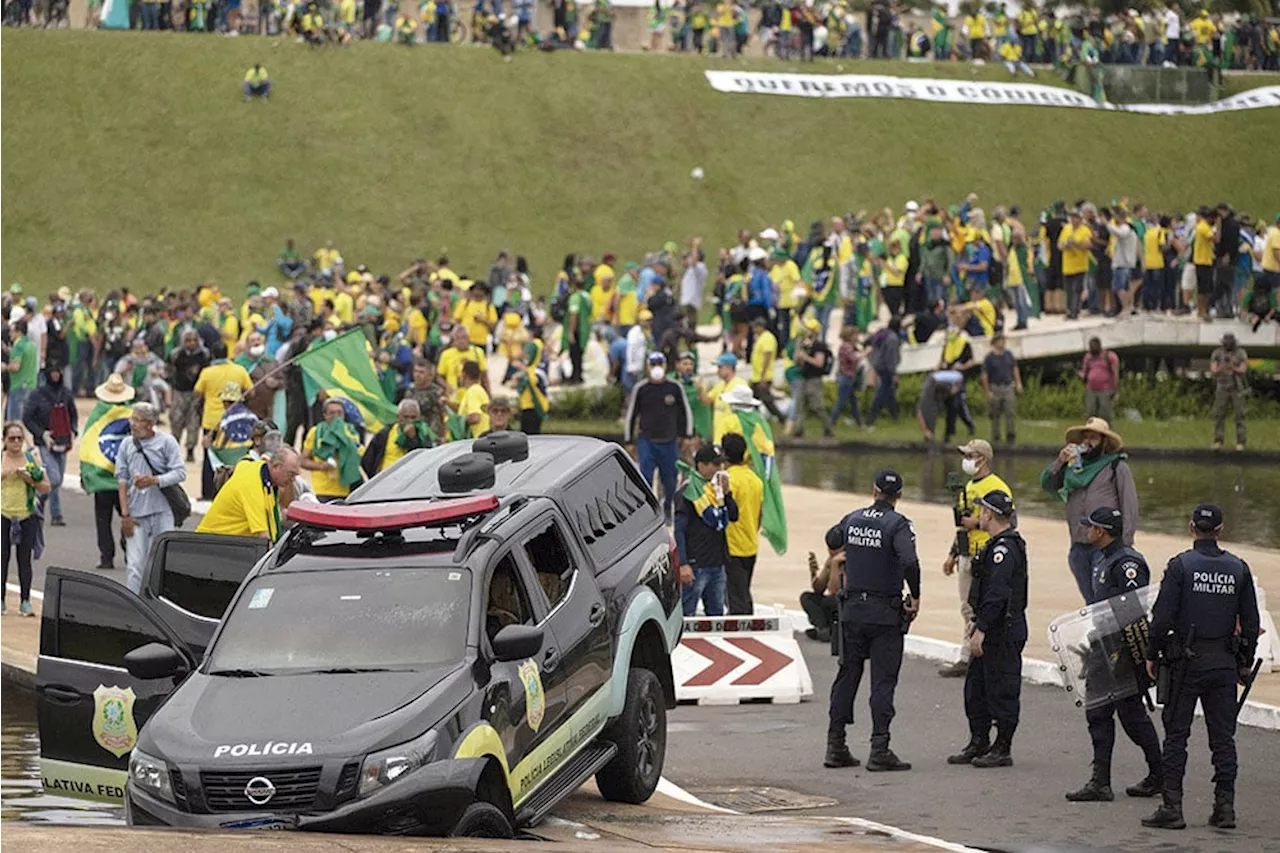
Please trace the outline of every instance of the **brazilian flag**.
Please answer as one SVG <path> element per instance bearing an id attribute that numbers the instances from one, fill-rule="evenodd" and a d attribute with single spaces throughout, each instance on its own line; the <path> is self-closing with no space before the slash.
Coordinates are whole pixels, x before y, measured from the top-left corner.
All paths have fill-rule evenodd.
<path id="1" fill-rule="evenodd" d="M 115 465 L 120 443 L 130 435 L 129 420 L 132 410 L 130 405 L 109 403 L 98 401 L 88 417 L 79 452 L 81 485 L 86 493 L 95 493 L 116 490 L 118 486 L 115 474 Z"/>
<path id="2" fill-rule="evenodd" d="M 775 447 L 771 430 L 768 423 L 757 410 L 735 410 L 742 429 L 752 467 L 764 484 L 764 497 L 762 510 L 761 531 L 778 555 L 785 554 L 787 547 L 787 527 L 780 480 L 775 461 Z"/>
<path id="3" fill-rule="evenodd" d="M 367 430 L 377 432 L 384 425 L 397 420 L 397 407 L 383 393 L 364 333 L 358 326 L 342 334 L 332 340 L 320 343 L 299 356 L 294 362 L 302 369 L 308 403 L 313 403 L 320 389 L 325 391 L 328 397 L 342 399 L 349 412 L 353 407 Z"/>

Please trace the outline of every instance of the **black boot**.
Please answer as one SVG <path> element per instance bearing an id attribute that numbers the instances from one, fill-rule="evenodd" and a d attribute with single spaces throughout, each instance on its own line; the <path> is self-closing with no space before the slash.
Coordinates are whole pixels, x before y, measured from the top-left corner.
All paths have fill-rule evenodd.
<path id="1" fill-rule="evenodd" d="M 1215 791 L 1215 800 L 1213 810 L 1208 822 L 1210 826 L 1227 829 L 1234 829 L 1236 825 L 1236 819 L 1234 809 L 1234 791 L 1219 787 Z"/>
<path id="2" fill-rule="evenodd" d="M 1131 797 L 1149 798 L 1157 796 L 1163 791 L 1162 777 L 1161 773 L 1152 771 L 1137 784 L 1127 787 L 1125 793 Z"/>
<path id="3" fill-rule="evenodd" d="M 989 737 L 981 737 L 973 734 L 967 745 L 958 753 L 950 756 L 946 759 L 948 764 L 957 765 L 971 764 L 974 759 L 986 754 L 991 748 Z"/>
<path id="4" fill-rule="evenodd" d="M 1003 732 L 999 732 L 996 740 L 991 749 L 984 754 L 973 759 L 970 765 L 977 768 L 1009 767 L 1013 765 L 1011 754 L 1011 747 L 1012 735 Z"/>
<path id="5" fill-rule="evenodd" d="M 853 767 L 859 766 L 859 760 L 852 756 L 847 746 L 844 726 L 833 726 L 828 730 L 827 745 L 823 765 L 828 768 Z"/>
<path id="6" fill-rule="evenodd" d="M 885 771 L 903 771 L 911 769 L 911 764 L 900 760 L 889 747 L 889 735 L 874 735 L 871 740 L 871 749 L 868 761 L 866 766 L 868 771 L 876 772 Z"/>
<path id="7" fill-rule="evenodd" d="M 1066 800 L 1074 802 L 1110 802 L 1114 800 L 1114 794 L 1111 786 L 1109 765 L 1103 762 L 1095 761 L 1092 768 L 1092 776 L 1081 789 L 1066 793 Z"/>
<path id="8" fill-rule="evenodd" d="M 1182 810 L 1182 796 L 1181 792 L 1164 791 L 1163 796 L 1163 803 L 1151 816 L 1142 820 L 1142 825 L 1153 828 L 1172 829 L 1185 829 L 1186 825 Z"/>

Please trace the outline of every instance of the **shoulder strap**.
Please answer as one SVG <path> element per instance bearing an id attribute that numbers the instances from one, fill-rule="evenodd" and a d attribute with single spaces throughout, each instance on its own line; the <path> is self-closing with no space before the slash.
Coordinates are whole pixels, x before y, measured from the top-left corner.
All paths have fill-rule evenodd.
<path id="1" fill-rule="evenodd" d="M 158 476 L 161 474 L 156 469 L 146 452 L 142 447 L 138 439 L 134 436 L 133 441 L 135 449 L 144 459 L 153 476 Z"/>

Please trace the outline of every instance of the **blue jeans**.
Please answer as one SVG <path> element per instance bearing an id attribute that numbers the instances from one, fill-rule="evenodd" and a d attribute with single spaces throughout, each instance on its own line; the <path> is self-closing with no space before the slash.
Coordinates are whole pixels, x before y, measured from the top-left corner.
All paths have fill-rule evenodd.
<path id="1" fill-rule="evenodd" d="M 661 480 L 664 513 L 668 522 L 672 520 L 674 499 L 676 495 L 678 448 L 676 441 L 664 442 L 653 442 L 644 437 L 639 437 L 636 441 L 639 468 L 646 484 L 652 485 L 655 467 Z"/>
<path id="2" fill-rule="evenodd" d="M 837 380 L 837 400 L 830 416 L 830 423 L 833 429 L 845 407 L 851 408 L 854 421 L 858 426 L 862 426 L 862 421 L 859 409 L 856 387 L 856 376 L 838 375 Z"/>
<path id="3" fill-rule="evenodd" d="M 683 616 L 695 616 L 699 601 L 702 602 L 705 616 L 725 616 L 726 575 L 724 567 L 694 567 L 694 581 L 691 585 L 682 587 L 681 591 Z"/>
<path id="4" fill-rule="evenodd" d="M 1072 542 L 1068 555 L 1068 565 L 1083 599 L 1087 602 L 1091 599 L 1092 585 L 1092 565 L 1094 555 L 1097 549 L 1089 544 Z"/>
<path id="5" fill-rule="evenodd" d="M 271 89 L 271 82 L 267 81 L 258 86 L 254 86 L 247 81 L 243 83 L 243 93 L 246 98 L 257 96 L 265 98 L 269 97 Z"/>
<path id="6" fill-rule="evenodd" d="M 1112 290 L 1116 293 L 1128 291 L 1132 270 L 1128 268 L 1117 268 L 1113 267 L 1112 274 Z"/>
<path id="7" fill-rule="evenodd" d="M 140 10 L 142 29 L 147 30 L 155 30 L 159 29 L 160 14 L 160 7 L 158 3 L 144 2 L 141 5 Z"/>
<path id="8" fill-rule="evenodd" d="M 826 340 L 828 331 L 829 323 L 833 307 L 832 305 L 829 304 L 820 306 L 815 309 L 817 319 L 821 327 L 821 339 Z"/>
<path id="9" fill-rule="evenodd" d="M 135 529 L 133 535 L 125 539 L 126 579 L 126 587 L 135 594 L 139 594 L 151 542 L 162 533 L 175 529 L 172 512 L 166 507 L 161 512 L 135 518 Z"/>
<path id="10" fill-rule="evenodd" d="M 24 407 L 32 389 L 13 389 L 8 393 L 5 415 L 5 420 L 12 420 L 21 421 Z"/>
<path id="11" fill-rule="evenodd" d="M 1143 308 L 1149 311 L 1158 310 L 1161 306 L 1165 272 L 1163 268 L 1159 269 L 1146 269 L 1143 274 L 1144 278 L 1142 297 Z"/>
<path id="12" fill-rule="evenodd" d="M 1029 314 L 1030 306 L 1030 299 L 1025 285 L 1016 285 L 1007 288 L 1008 293 L 1012 299 L 1016 315 L 1016 326 L 1021 327 L 1026 325 Z"/>
<path id="13" fill-rule="evenodd" d="M 878 382 L 868 419 L 868 424 L 873 425 L 881 409 L 887 407 L 892 417 L 897 420 L 899 416 L 899 410 L 896 398 L 896 387 L 893 374 L 876 370 Z"/>
<path id="14" fill-rule="evenodd" d="M 924 281 L 924 285 L 927 303 L 930 305 L 938 301 L 946 301 L 946 296 L 945 287 L 943 279 L 925 277 Z"/>
<path id="15" fill-rule="evenodd" d="M 88 395 L 93 395 L 97 381 L 97 371 L 94 364 L 94 348 L 88 341 L 81 342 L 77 355 L 72 384 L 72 393 L 77 393 L 83 390 Z"/>
<path id="16" fill-rule="evenodd" d="M 61 518 L 60 487 L 63 482 L 66 464 L 66 451 L 53 451 L 46 447 L 41 449 L 41 455 L 51 490 L 44 498 L 50 511 L 49 513 L 52 518 Z"/>

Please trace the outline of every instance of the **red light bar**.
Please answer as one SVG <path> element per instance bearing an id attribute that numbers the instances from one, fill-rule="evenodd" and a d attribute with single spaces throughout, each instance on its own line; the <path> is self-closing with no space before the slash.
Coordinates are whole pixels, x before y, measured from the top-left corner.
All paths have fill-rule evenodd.
<path id="1" fill-rule="evenodd" d="M 433 525 L 437 523 L 463 519 L 495 510 L 499 505 L 498 498 L 492 495 L 443 500 L 429 501 L 387 502 L 349 505 L 302 502 L 291 503 L 287 510 L 288 520 L 312 527 L 331 530 L 396 530 Z"/>

